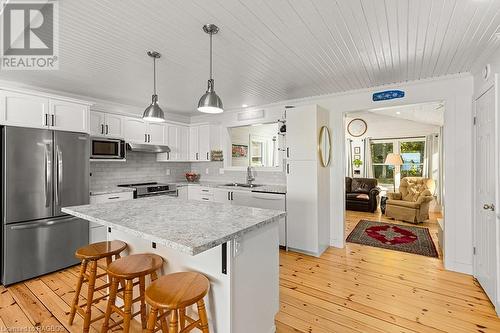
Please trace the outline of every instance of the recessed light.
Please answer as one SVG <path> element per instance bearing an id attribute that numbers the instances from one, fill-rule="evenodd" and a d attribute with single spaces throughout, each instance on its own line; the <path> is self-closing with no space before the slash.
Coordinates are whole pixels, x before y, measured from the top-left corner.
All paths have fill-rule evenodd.
<path id="1" fill-rule="evenodd" d="M 241 107 L 245 108 L 249 106 L 247 104 L 243 104 L 242 103 Z"/>
<path id="2" fill-rule="evenodd" d="M 397 110 L 396 114 L 399 115 L 402 113 L 398 111 Z"/>

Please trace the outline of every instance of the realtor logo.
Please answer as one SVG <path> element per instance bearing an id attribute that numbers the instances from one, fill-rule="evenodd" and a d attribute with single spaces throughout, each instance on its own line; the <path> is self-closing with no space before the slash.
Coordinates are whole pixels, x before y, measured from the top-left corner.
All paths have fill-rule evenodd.
<path id="1" fill-rule="evenodd" d="M 46 1 L 3 0 L 0 14 L 2 31 L 1 34 L 1 57 L 0 68 L 3 70 L 49 70 L 58 69 L 58 2 L 44 0 Z"/>

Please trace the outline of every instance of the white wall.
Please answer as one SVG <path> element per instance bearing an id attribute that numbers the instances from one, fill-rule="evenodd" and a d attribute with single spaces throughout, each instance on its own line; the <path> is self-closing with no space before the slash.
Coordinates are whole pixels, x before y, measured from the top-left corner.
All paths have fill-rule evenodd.
<path id="1" fill-rule="evenodd" d="M 261 123 L 266 121 L 275 121 L 282 116 L 285 105 L 303 105 L 316 103 L 330 111 L 330 126 L 332 130 L 333 152 L 330 187 L 331 193 L 331 246 L 344 247 L 344 168 L 345 164 L 344 123 L 344 113 L 348 112 L 407 104 L 445 101 L 444 148 L 444 171 L 445 175 L 444 212 L 446 222 L 444 260 L 446 269 L 467 273 L 472 273 L 472 126 L 472 108 L 473 80 L 471 75 L 455 75 L 437 79 L 423 80 L 366 89 L 324 96 L 320 96 L 282 102 L 256 108 L 265 110 L 264 119 L 241 122 L 237 120 L 237 113 L 244 110 L 227 111 L 217 117 L 203 116 L 192 117 L 191 122 L 201 122 L 206 121 L 224 124 L 224 126 L 237 126 L 246 123 Z M 389 89 L 403 89 L 407 95 L 402 99 L 377 102 L 371 101 L 374 92 Z"/>

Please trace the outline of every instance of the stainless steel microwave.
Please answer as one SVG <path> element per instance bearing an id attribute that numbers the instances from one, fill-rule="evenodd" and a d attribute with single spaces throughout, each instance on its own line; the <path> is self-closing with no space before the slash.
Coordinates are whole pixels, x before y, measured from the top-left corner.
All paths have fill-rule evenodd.
<path id="1" fill-rule="evenodd" d="M 125 159 L 125 152 L 126 150 L 125 145 L 125 141 L 120 139 L 116 139 L 96 137 L 91 137 L 91 159 Z"/>

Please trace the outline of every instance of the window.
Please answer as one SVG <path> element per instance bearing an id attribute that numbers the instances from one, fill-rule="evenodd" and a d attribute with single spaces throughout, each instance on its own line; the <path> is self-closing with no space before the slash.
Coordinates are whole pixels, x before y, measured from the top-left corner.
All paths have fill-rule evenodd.
<path id="1" fill-rule="evenodd" d="M 390 142 L 371 142 L 371 154 L 373 169 L 373 176 L 377 179 L 379 184 L 383 184 L 390 185 L 394 184 L 394 167 L 389 165 L 384 164 L 387 154 L 392 153 L 394 148 L 394 143 Z"/>
<path id="2" fill-rule="evenodd" d="M 407 177 L 419 177 L 423 176 L 423 171 L 425 148 L 425 138 L 413 138 L 409 139 L 395 138 L 397 139 L 381 140 L 372 140 L 371 145 L 371 154 L 373 169 L 373 177 L 377 179 L 380 185 L 394 185 L 394 166 L 384 164 L 386 157 L 389 153 L 399 153 L 403 160 L 403 164 L 400 168 L 400 178 Z"/>

